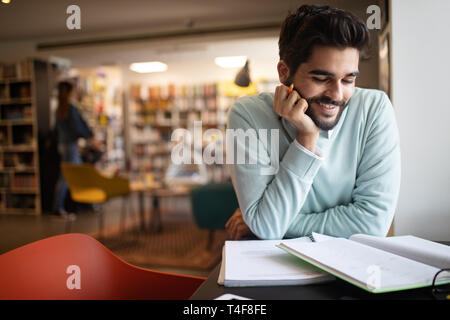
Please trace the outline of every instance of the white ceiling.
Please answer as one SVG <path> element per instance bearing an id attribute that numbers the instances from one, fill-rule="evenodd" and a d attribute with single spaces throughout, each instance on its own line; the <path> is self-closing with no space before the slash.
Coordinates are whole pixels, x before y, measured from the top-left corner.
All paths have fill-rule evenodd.
<path id="1" fill-rule="evenodd" d="M 13 0 L 7 5 L 0 3 L 0 46 L 4 45 L 4 50 L 0 50 L 0 60 L 9 54 L 8 59 L 17 59 L 16 54 L 26 54 L 44 57 L 55 56 L 70 59 L 74 67 L 84 67 L 105 64 L 125 65 L 131 62 L 154 60 L 162 60 L 173 63 L 208 61 L 219 55 L 246 55 L 254 59 L 273 59 L 277 54 L 277 43 L 279 25 L 289 10 L 293 10 L 306 1 L 289 0 L 119 0 Z M 194 30 L 211 30 L 217 28 L 255 25 L 268 24 L 276 27 L 258 31 L 248 31 L 173 38 L 169 39 L 152 39 L 151 36 L 162 32 L 181 33 Z M 78 4 L 81 10 L 81 30 L 68 30 L 66 26 L 67 7 L 72 4 Z M 368 2 L 378 0 L 325 0 L 313 2 L 327 3 L 337 7 L 346 8 L 352 7 L 354 11 L 364 12 Z M 77 41 L 94 42 L 90 45 L 58 47 L 38 49 L 38 45 L 49 44 L 73 43 Z M 137 41 L 111 41 L 101 44 L 95 40 L 136 38 L 143 35 L 144 39 Z M 150 39 L 144 38 L 150 34 Z"/>
<path id="2" fill-rule="evenodd" d="M 113 33 L 118 34 L 141 32 L 154 32 L 155 30 L 186 29 L 189 21 L 193 21 L 193 27 L 201 27 L 217 25 L 225 25 L 248 24 L 264 22 L 280 22 L 289 10 L 294 8 L 302 1 L 289 0 L 147 0 L 53 0 L 13 0 L 7 5 L 0 2 L 0 19 L 2 26 L 0 30 L 0 40 L 22 40 L 52 38 L 73 38 Z M 69 15 L 65 11 L 70 4 L 77 4 L 81 10 L 81 31 L 67 30 L 66 20 Z"/>

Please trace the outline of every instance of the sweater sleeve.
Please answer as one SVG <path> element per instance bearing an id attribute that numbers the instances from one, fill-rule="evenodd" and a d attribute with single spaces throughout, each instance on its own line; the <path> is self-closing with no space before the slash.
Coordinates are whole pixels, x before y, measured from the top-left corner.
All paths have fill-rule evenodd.
<path id="1" fill-rule="evenodd" d="M 284 236 L 292 221 L 302 207 L 312 184 L 313 180 L 321 165 L 322 159 L 316 155 L 305 151 L 293 142 L 290 145 L 280 161 L 277 153 L 275 157 L 273 152 L 269 153 L 268 148 L 272 149 L 273 145 L 269 146 L 267 140 L 271 136 L 271 132 L 264 134 L 252 123 L 252 119 L 244 107 L 238 101 L 230 111 L 228 127 L 235 133 L 230 140 L 227 136 L 227 158 L 230 154 L 237 155 L 232 158 L 233 162 L 229 167 L 232 180 L 243 216 L 245 221 L 254 234 L 263 239 L 280 239 Z M 278 134 L 275 138 L 270 142 L 278 144 Z M 238 161 L 241 154 L 247 161 Z M 278 145 L 273 149 L 278 150 Z"/>
<path id="2" fill-rule="evenodd" d="M 387 96 L 384 94 L 383 105 L 375 115 L 369 128 L 368 136 L 357 169 L 356 183 L 352 193 L 352 199 L 351 203 L 330 208 L 321 213 L 303 214 L 301 219 L 298 219 L 297 229 L 300 234 L 308 234 L 315 232 L 342 237 L 348 237 L 356 233 L 361 233 L 379 236 L 386 236 L 393 218 L 399 194 L 401 169 L 400 164 L 400 152 L 399 137 L 393 108 Z"/>

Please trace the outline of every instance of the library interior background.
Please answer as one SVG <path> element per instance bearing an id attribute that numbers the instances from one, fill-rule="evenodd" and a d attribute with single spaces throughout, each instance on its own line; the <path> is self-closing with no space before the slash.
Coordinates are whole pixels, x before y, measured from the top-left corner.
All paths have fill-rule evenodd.
<path id="1" fill-rule="evenodd" d="M 205 276 L 220 262 L 222 244 L 226 239 L 224 224 L 238 206 L 234 195 L 226 165 L 217 163 L 178 165 L 170 158 L 181 141 L 176 133 L 187 129 L 199 153 L 221 150 L 225 159 L 224 142 L 228 111 L 238 97 L 272 91 L 279 83 L 277 69 L 279 27 L 287 12 L 298 7 L 299 2 L 286 0 L 249 2 L 229 1 L 221 5 L 205 0 L 198 7 L 180 0 L 169 4 L 159 1 L 78 1 L 82 27 L 69 29 L 71 13 L 66 12 L 69 3 L 65 1 L 11 1 L 0 2 L 0 52 L 0 254 L 34 241 L 69 232 L 85 233 L 93 236 L 125 261 L 142 267 Z M 55 127 L 58 102 L 58 84 L 61 80 L 73 84 L 72 102 L 92 132 L 93 139 L 78 138 L 78 149 L 83 164 L 82 169 L 62 165 Z M 382 31 L 374 31 L 370 56 L 361 60 L 358 86 L 382 89 L 389 93 L 389 18 L 383 17 Z M 369 1 L 327 1 L 332 5 L 347 9 L 364 18 Z M 60 175 L 66 178 L 69 190 L 64 201 L 64 213 L 54 209 Z M 105 190 L 86 196 L 80 189 L 100 190 L 103 186 Z M 384 9 L 385 2 L 371 0 L 370 4 L 378 3 Z"/>

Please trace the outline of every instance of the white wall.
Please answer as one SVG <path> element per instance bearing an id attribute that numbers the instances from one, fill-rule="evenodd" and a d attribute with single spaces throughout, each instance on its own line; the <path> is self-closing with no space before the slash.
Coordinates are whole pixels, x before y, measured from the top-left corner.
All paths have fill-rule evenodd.
<path id="1" fill-rule="evenodd" d="M 395 222 L 395 235 L 411 234 L 434 240 L 450 241 L 450 66 L 450 1 L 446 0 L 421 1 L 392 0 L 392 30 L 393 104 L 396 112 L 401 141 L 402 163 L 402 182 L 398 207 Z"/>

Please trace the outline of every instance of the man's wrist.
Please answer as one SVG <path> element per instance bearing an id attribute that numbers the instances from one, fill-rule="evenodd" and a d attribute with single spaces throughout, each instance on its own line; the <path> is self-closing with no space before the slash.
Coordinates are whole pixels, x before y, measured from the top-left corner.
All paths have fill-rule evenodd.
<path id="1" fill-rule="evenodd" d="M 317 134 L 305 135 L 297 135 L 296 139 L 303 147 L 307 149 L 313 153 L 315 153 L 316 146 L 319 134 L 318 132 Z"/>

